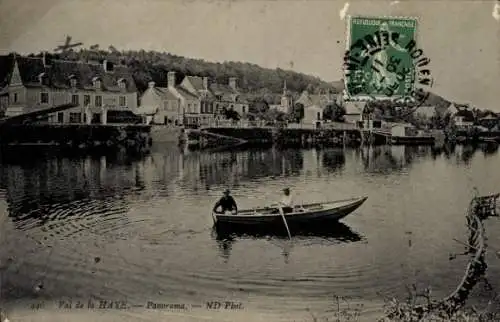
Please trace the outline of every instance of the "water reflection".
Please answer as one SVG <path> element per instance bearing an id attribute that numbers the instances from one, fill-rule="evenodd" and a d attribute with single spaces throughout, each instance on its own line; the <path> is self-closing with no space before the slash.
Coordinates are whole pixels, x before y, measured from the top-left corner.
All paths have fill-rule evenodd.
<path id="1" fill-rule="evenodd" d="M 0 164 L 0 189 L 5 190 L 10 216 L 19 228 L 39 227 L 54 221 L 61 223 L 75 217 L 104 220 L 106 216 L 128 213 L 131 198 L 148 200 L 157 194 L 166 199 L 182 190 L 183 196 L 192 192 L 203 194 L 208 190 L 222 186 L 237 187 L 243 183 L 267 178 L 296 177 L 313 173 L 319 176 L 343 172 L 347 163 L 361 165 L 367 173 L 387 173 L 395 171 L 407 171 L 417 160 L 431 157 L 435 159 L 442 157 L 463 164 L 468 164 L 479 149 L 485 157 L 498 152 L 498 145 L 485 144 L 476 146 L 463 146 L 445 145 L 441 147 L 393 146 L 376 146 L 353 149 L 332 148 L 328 149 L 268 149 L 228 150 L 209 153 L 200 151 L 182 152 L 175 146 L 156 146 L 150 155 L 135 157 L 122 153 L 81 157 L 62 157 L 56 154 L 44 153 L 35 158 L 24 158 L 15 162 L 3 160 Z M 126 225 L 126 215 L 119 219 Z"/>
<path id="2" fill-rule="evenodd" d="M 163 184 L 176 177 L 183 187 L 202 190 L 221 185 L 237 186 L 243 181 L 269 177 L 298 176 L 304 166 L 303 150 L 273 148 L 268 150 L 254 149 L 243 151 L 223 151 L 208 153 L 204 151 L 194 151 L 186 153 L 174 153 L 169 149 L 156 149 L 152 154 L 152 158 Z"/>
<path id="3" fill-rule="evenodd" d="M 128 211 L 128 204 L 125 197 L 130 194 L 139 193 L 146 188 L 145 175 L 147 166 L 145 166 L 146 159 L 139 161 L 117 156 L 109 158 L 105 156 L 95 156 L 83 158 L 61 158 L 55 157 L 39 158 L 36 162 L 24 163 L 20 165 L 5 165 L 0 168 L 0 188 L 6 189 L 6 199 L 8 203 L 9 215 L 18 229 L 27 230 L 41 227 L 50 235 L 56 235 L 67 236 L 79 233 L 84 229 L 98 231 L 104 233 L 112 225 L 126 225 L 130 223 L 125 215 Z"/>
<path id="4" fill-rule="evenodd" d="M 372 173 L 387 173 L 393 171 L 400 171 L 412 164 L 416 156 L 422 153 L 421 148 L 425 149 L 425 147 L 396 145 L 398 146 L 383 145 L 385 146 L 375 146 L 363 147 L 361 150 L 361 155 L 365 171 Z"/>
<path id="5" fill-rule="evenodd" d="M 341 222 L 334 221 L 328 224 L 316 225 L 314 227 L 310 226 L 295 227 L 290 232 L 293 241 L 307 240 L 311 243 L 322 243 L 326 242 L 330 244 L 336 244 L 358 242 L 365 240 L 364 236 L 353 230 L 348 226 Z M 285 228 L 281 229 L 266 230 L 245 228 L 244 230 L 228 229 L 223 229 L 215 227 L 212 230 L 212 238 L 216 240 L 219 251 L 223 258 L 228 259 L 230 255 L 233 245 L 240 239 L 252 239 L 263 238 L 276 241 L 285 241 L 289 239 L 288 233 Z M 290 253 L 285 249 L 282 255 L 286 256 Z"/>

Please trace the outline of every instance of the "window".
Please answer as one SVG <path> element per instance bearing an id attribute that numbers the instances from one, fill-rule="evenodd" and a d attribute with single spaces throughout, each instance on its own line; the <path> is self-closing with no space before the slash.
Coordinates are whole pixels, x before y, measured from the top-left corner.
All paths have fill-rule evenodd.
<path id="1" fill-rule="evenodd" d="M 40 95 L 40 103 L 44 104 L 48 104 L 49 102 L 49 93 L 45 92 L 42 92 Z"/>
<path id="2" fill-rule="evenodd" d="M 72 123 L 82 123 L 82 114 L 80 113 L 71 112 L 69 116 L 69 122 Z"/>
<path id="3" fill-rule="evenodd" d="M 126 105 L 126 97 L 124 96 L 120 96 L 119 99 L 119 106 L 121 107 L 125 107 Z"/>
<path id="4" fill-rule="evenodd" d="M 164 101 L 164 110 L 167 111 L 168 111 L 168 105 L 169 107 L 168 101 Z"/>
<path id="5" fill-rule="evenodd" d="M 95 106 L 97 107 L 101 107 L 102 105 L 102 96 L 96 96 L 95 99 Z"/>
<path id="6" fill-rule="evenodd" d="M 59 112 L 57 115 L 58 124 L 59 123 L 63 123 L 64 121 L 64 114 L 63 112 Z"/>
<path id="7" fill-rule="evenodd" d="M 246 107 L 244 106 L 242 106 L 242 113 L 246 113 L 245 109 L 246 111 Z"/>
<path id="8" fill-rule="evenodd" d="M 72 104 L 79 105 L 79 95 L 77 94 L 73 94 L 71 98 L 71 100 Z"/>
<path id="9" fill-rule="evenodd" d="M 95 79 L 97 80 L 94 80 L 94 85 L 95 89 L 101 89 L 101 81 L 99 79 Z"/>
<path id="10" fill-rule="evenodd" d="M 86 125 L 87 121 L 87 115 L 85 112 L 83 115 L 83 123 L 85 123 Z"/>
<path id="11" fill-rule="evenodd" d="M 18 94 L 17 93 L 13 93 L 13 102 L 18 102 Z"/>
<path id="12" fill-rule="evenodd" d="M 72 88 L 75 88 L 76 86 L 76 80 L 75 78 L 71 78 L 70 80 L 70 84 Z"/>
<path id="13" fill-rule="evenodd" d="M 123 80 L 119 80 L 118 83 L 119 88 L 121 89 L 125 89 L 126 87 L 126 82 Z"/>
<path id="14" fill-rule="evenodd" d="M 90 95 L 84 95 L 84 104 L 85 106 L 89 105 L 91 100 Z"/>

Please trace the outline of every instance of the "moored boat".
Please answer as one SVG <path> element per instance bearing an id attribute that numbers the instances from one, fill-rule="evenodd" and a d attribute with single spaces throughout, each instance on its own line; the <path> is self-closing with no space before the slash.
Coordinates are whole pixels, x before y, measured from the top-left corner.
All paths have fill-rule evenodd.
<path id="1" fill-rule="evenodd" d="M 253 209 L 239 210 L 237 214 L 224 214 L 212 213 L 214 225 L 244 226 L 248 227 L 282 225 L 284 217 L 289 226 L 299 225 L 301 226 L 318 224 L 324 221 L 338 221 L 354 211 L 366 201 L 367 196 L 326 202 L 322 202 L 299 205 L 294 206 L 292 212 L 284 214 L 277 213 L 278 207 L 268 207 Z"/>

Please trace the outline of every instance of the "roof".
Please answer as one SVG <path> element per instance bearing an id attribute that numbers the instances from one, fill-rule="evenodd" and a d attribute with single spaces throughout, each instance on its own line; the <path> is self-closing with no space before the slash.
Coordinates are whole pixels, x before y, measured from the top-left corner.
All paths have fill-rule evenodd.
<path id="1" fill-rule="evenodd" d="M 184 96 L 184 97 L 193 99 L 197 99 L 200 98 L 196 95 L 192 93 L 183 87 L 181 86 L 177 86 L 176 88 L 180 95 Z"/>
<path id="2" fill-rule="evenodd" d="M 189 81 L 191 83 L 195 90 L 200 91 L 205 90 L 203 83 L 203 78 L 198 76 L 185 76 Z"/>
<path id="3" fill-rule="evenodd" d="M 80 61 L 68 61 L 52 59 L 49 66 L 44 66 L 42 58 L 27 57 L 17 56 L 15 60 L 16 61 L 23 84 L 28 87 L 41 87 L 38 77 L 43 73 L 46 75 L 46 82 L 42 85 L 54 88 L 71 88 L 70 76 L 75 77 L 77 89 L 90 90 L 94 90 L 93 81 L 96 77 L 100 79 L 102 86 L 101 90 L 106 91 L 120 92 L 121 90 L 118 84 L 119 80 L 124 80 L 126 85 L 127 92 L 136 92 L 137 88 L 130 69 L 125 66 L 114 66 L 113 71 L 105 72 L 103 64 L 82 62 Z"/>
<path id="4" fill-rule="evenodd" d="M 349 101 L 344 103 L 346 113 L 344 114 L 349 115 L 358 115 L 362 114 L 363 111 L 366 106 L 367 103 L 365 102 L 353 102 Z"/>
<path id="5" fill-rule="evenodd" d="M 334 96 L 330 94 L 309 94 L 308 91 L 303 91 L 299 98 L 295 102 L 295 104 L 301 104 L 305 107 L 307 107 L 313 105 L 317 105 L 317 106 L 322 108 L 326 107 L 327 104 L 331 102 L 335 102 L 335 96 Z"/>
<path id="6" fill-rule="evenodd" d="M 10 55 L 0 55 L 0 88 L 4 87 L 8 84 L 13 68 L 14 55 L 12 54 L 8 54 Z"/>
<path id="7" fill-rule="evenodd" d="M 215 94 L 238 94 L 239 92 L 235 90 L 231 87 L 229 85 L 223 84 L 213 83 L 209 85 L 209 89 Z"/>
<path id="8" fill-rule="evenodd" d="M 481 120 L 496 120 L 498 119 L 497 115 L 494 115 L 490 113 L 487 114 L 487 115 L 481 118 Z"/>
<path id="9" fill-rule="evenodd" d="M 456 116 L 460 116 L 464 118 L 464 121 L 473 122 L 474 120 L 474 115 L 472 111 L 463 109 L 464 110 L 460 110 L 454 115 Z"/>
<path id="10" fill-rule="evenodd" d="M 169 100 L 177 100 L 177 96 L 168 88 L 159 87 L 155 87 L 151 90 L 154 90 L 155 93 L 160 96 L 164 99 Z"/>

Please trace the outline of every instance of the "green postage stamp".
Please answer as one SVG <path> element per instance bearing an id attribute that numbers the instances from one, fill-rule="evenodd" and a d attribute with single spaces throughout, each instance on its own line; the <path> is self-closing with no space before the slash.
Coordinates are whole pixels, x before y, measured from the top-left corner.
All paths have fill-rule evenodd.
<path id="1" fill-rule="evenodd" d="M 418 23 L 417 19 L 413 18 L 387 17 L 349 17 L 347 29 L 347 50 L 344 59 L 344 80 L 345 84 L 344 95 L 345 100 L 401 100 L 415 102 L 425 100 L 423 88 L 432 86 L 432 80 L 430 72 L 427 66 L 430 61 L 424 54 L 422 49 L 418 48 L 416 39 Z"/>

